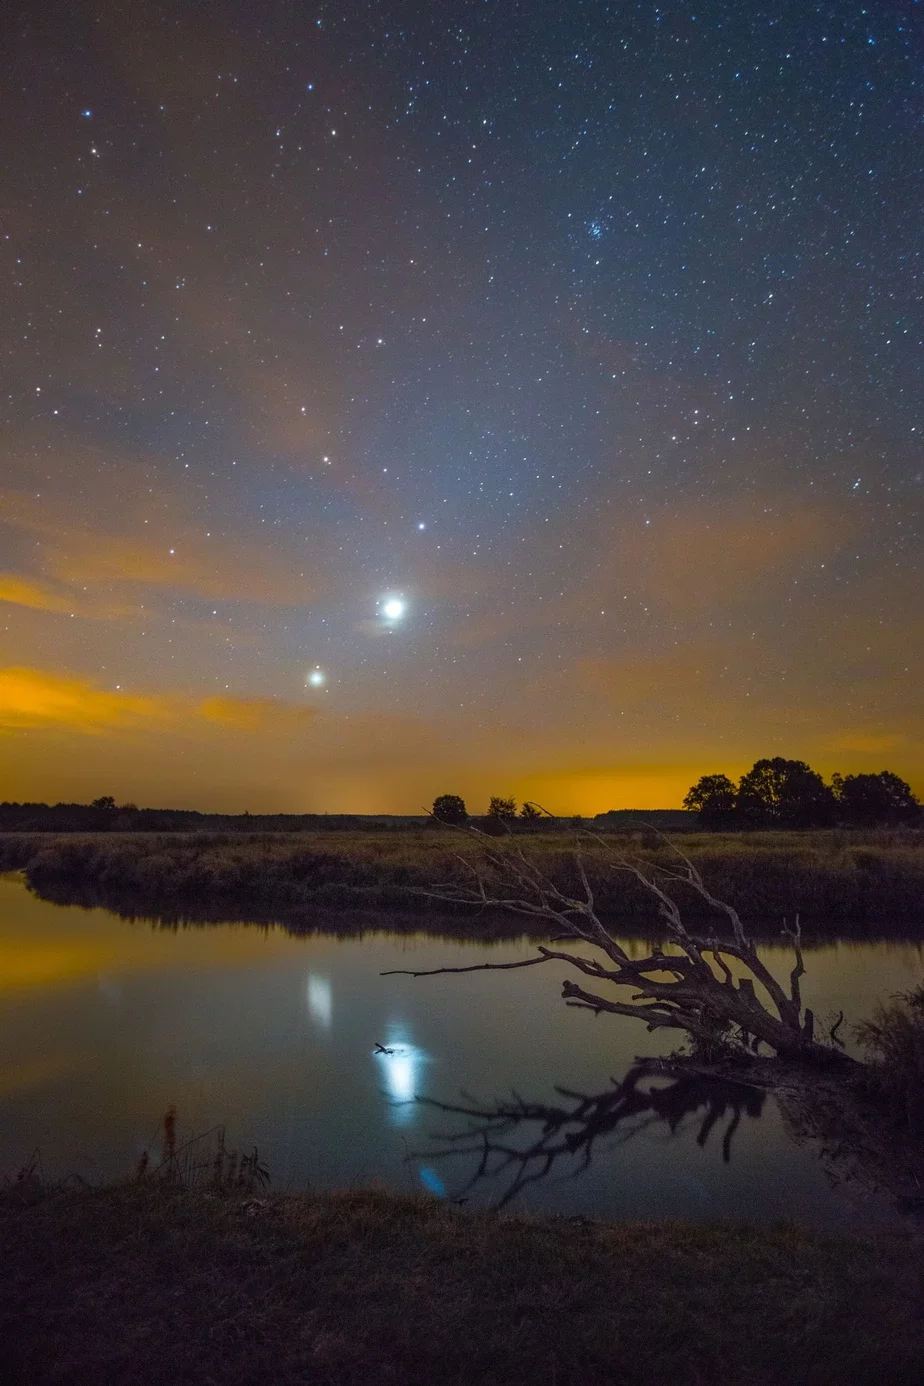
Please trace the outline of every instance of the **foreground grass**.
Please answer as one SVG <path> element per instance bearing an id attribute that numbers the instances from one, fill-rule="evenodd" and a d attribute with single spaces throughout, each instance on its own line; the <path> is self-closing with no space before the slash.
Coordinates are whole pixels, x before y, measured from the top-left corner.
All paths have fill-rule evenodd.
<path id="1" fill-rule="evenodd" d="M 598 1383 L 794 1386 L 837 1382 L 905 1386 L 924 1380 L 924 1251 L 916 1239 L 847 1239 L 789 1227 L 772 1230 L 704 1225 L 612 1225 L 469 1214 L 433 1201 L 372 1191 L 253 1199 L 140 1184 L 50 1194 L 28 1207 L 0 1203 L 0 1373 L 16 1383 L 254 1384 L 483 1383 L 537 1386 Z"/>
<path id="2" fill-rule="evenodd" d="M 477 843 L 463 835 L 434 828 L 389 833 L 179 834 L 0 834 L 0 869 L 24 869 L 31 887 L 49 898 L 104 903 L 125 913 L 208 919 L 213 914 L 289 917 L 298 912 L 387 911 L 391 913 L 445 915 L 446 908 L 420 894 L 438 882 L 463 879 L 458 853 L 477 854 Z M 924 925 L 924 833 L 898 830 L 874 833 L 825 832 L 809 833 L 686 834 L 678 840 L 716 895 L 735 905 L 749 924 L 779 932 L 782 919 L 799 913 L 805 928 L 844 935 L 852 930 L 900 936 Z M 584 849 L 599 909 L 609 917 L 655 926 L 657 921 L 653 897 L 629 877 L 605 869 L 586 839 Z M 572 856 L 577 839 L 564 831 L 512 838 L 507 845 L 521 846 L 559 884 L 581 894 Z M 669 860 L 669 846 L 648 836 L 607 834 L 602 840 L 619 852 L 643 851 L 650 858 Z M 684 901 L 690 920 L 703 912 L 700 900 Z M 524 921 L 507 919 L 508 935 L 524 933 Z M 475 935 L 485 931 L 484 918 L 473 925 Z"/>

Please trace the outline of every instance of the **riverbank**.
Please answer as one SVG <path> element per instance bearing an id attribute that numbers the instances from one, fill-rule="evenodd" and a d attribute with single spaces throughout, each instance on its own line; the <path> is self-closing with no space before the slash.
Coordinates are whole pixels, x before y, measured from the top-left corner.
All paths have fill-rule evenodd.
<path id="1" fill-rule="evenodd" d="M 399 833 L 247 834 L 0 834 L 0 870 L 24 869 L 30 887 L 45 897 L 66 902 L 107 905 L 121 913 L 207 920 L 215 917 L 296 918 L 323 910 L 335 922 L 338 913 L 359 911 L 411 916 L 415 928 L 421 915 L 446 916 L 454 911 L 426 895 L 438 883 L 464 879 L 459 854 L 477 856 L 477 842 L 459 832 L 430 828 Z M 898 830 L 867 833 L 839 831 L 808 833 L 685 834 L 680 843 L 716 896 L 733 904 L 751 926 L 778 932 L 782 922 L 799 914 L 804 928 L 823 936 L 855 933 L 906 937 L 924 931 L 924 834 Z M 599 846 L 580 838 L 600 915 L 645 929 L 658 926 L 653 896 L 627 875 L 606 869 Z M 540 834 L 499 840 L 493 845 L 521 847 L 560 887 L 582 893 L 573 862 L 577 836 Z M 630 855 L 641 850 L 649 860 L 671 861 L 669 844 L 648 834 L 600 834 L 601 847 Z M 530 933 L 526 919 L 512 917 L 482 925 L 468 909 L 454 914 L 497 937 Z M 692 922 L 702 917 L 702 903 L 693 895 L 683 903 Z"/>
<path id="2" fill-rule="evenodd" d="M 433 1200 L 374 1191 L 249 1197 L 178 1189 L 147 1181 L 98 1190 L 86 1188 L 36 1194 L 33 1203 L 0 1197 L 0 1251 L 5 1276 L 0 1304 L 0 1366 L 5 1380 L 31 1383 L 133 1382 L 133 1386 L 219 1382 L 224 1386 L 300 1383 L 494 1383 L 498 1386 L 620 1382 L 625 1386 L 683 1383 L 904 1386 L 924 1378 L 924 1246 L 916 1236 L 836 1237 L 796 1227 L 769 1229 L 700 1224 L 620 1225 L 475 1214 Z"/>

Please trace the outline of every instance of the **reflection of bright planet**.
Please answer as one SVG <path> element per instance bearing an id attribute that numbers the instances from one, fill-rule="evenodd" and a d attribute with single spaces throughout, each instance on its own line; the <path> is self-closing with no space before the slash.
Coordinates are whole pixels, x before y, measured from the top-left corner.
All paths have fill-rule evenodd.
<path id="1" fill-rule="evenodd" d="M 384 1052 L 376 1052 L 375 1058 L 384 1082 L 384 1091 L 388 1100 L 390 1124 L 397 1126 L 409 1125 L 415 1121 L 419 1108 L 414 1100 L 420 1083 L 422 1066 L 429 1062 L 429 1056 L 406 1039 L 404 1027 L 389 1025 Z"/>
<path id="2" fill-rule="evenodd" d="M 410 1053 L 383 1056 L 382 1062 L 385 1072 L 385 1078 L 390 1096 L 396 1101 L 405 1102 L 412 1100 L 415 1094 L 415 1056 Z"/>
<path id="3" fill-rule="evenodd" d="M 383 613 L 388 620 L 399 620 L 403 615 L 405 611 L 405 603 L 401 600 L 397 598 L 390 598 L 383 603 Z"/>
<path id="4" fill-rule="evenodd" d="M 324 673 L 319 669 L 314 669 L 309 673 L 308 682 L 315 687 L 319 687 L 323 685 L 325 681 Z"/>

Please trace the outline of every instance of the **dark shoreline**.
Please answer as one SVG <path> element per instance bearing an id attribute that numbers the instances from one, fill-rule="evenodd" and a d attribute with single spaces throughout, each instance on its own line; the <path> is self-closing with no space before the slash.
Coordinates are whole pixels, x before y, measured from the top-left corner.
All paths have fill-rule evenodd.
<path id="1" fill-rule="evenodd" d="M 426 930 L 456 938 L 547 938 L 547 929 L 509 912 L 486 916 L 427 897 L 435 883 L 463 878 L 458 856 L 478 849 L 464 834 L 429 830 L 402 833 L 244 834 L 0 834 L 0 870 L 23 870 L 30 888 L 41 897 L 63 903 L 105 906 L 128 918 L 153 918 L 169 924 L 239 921 L 282 925 L 296 932 L 358 933 L 383 926 L 394 932 Z M 806 938 L 924 938 L 924 835 L 909 833 L 687 834 L 680 843 L 716 895 L 734 905 L 756 937 L 773 938 L 799 913 Z M 600 915 L 619 930 L 656 938 L 661 930 L 650 894 L 625 875 L 614 873 L 584 845 Z M 558 884 L 578 892 L 571 839 L 543 834 L 515 839 Z M 669 860 L 670 844 L 637 835 L 611 835 L 603 841 L 618 852 L 644 851 L 648 858 Z M 687 918 L 697 926 L 708 921 L 699 900 L 682 899 Z"/>
<path id="2" fill-rule="evenodd" d="M 420 935 L 458 943 L 483 943 L 549 942 L 550 930 L 511 913 L 446 913 L 434 908 L 413 912 L 390 905 L 363 908 L 347 896 L 338 908 L 325 892 L 297 907 L 269 909 L 261 897 L 228 897 L 216 900 L 170 895 L 159 899 L 151 895 L 143 899 L 130 893 L 69 884 L 39 889 L 27 885 L 32 894 L 51 903 L 89 910 L 102 907 L 131 924 L 144 924 L 162 930 L 209 928 L 227 924 L 266 929 L 278 928 L 295 937 L 335 937 L 360 939 L 369 934 Z M 836 930 L 807 927 L 802 932 L 802 947 L 807 950 L 833 943 L 924 943 L 924 924 L 916 923 L 905 929 L 841 923 Z M 600 916 L 617 936 L 651 943 L 664 942 L 666 935 L 656 921 L 634 915 L 605 914 Z M 767 925 L 756 924 L 749 932 L 758 944 L 781 943 L 785 936 Z"/>

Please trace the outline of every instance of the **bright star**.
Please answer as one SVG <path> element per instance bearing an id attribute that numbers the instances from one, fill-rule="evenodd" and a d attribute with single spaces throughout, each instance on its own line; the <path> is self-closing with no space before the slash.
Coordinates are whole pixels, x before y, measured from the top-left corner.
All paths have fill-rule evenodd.
<path id="1" fill-rule="evenodd" d="M 325 682 L 325 676 L 323 672 L 320 668 L 315 668 L 309 673 L 308 680 L 309 684 L 315 687 L 323 686 Z"/>
<path id="2" fill-rule="evenodd" d="M 405 602 L 397 598 L 389 598 L 383 604 L 382 608 L 384 616 L 390 621 L 397 621 L 404 615 L 406 608 Z"/>

